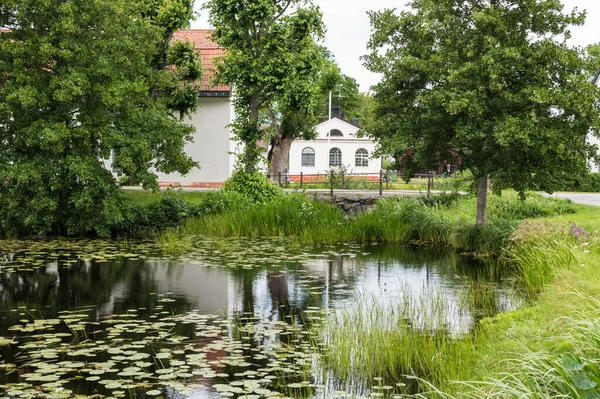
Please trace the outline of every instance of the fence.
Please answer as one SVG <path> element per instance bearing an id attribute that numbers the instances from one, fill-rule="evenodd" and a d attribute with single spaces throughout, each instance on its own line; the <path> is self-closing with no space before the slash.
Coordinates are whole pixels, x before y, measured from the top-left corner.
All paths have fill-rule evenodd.
<path id="1" fill-rule="evenodd" d="M 275 180 L 280 186 L 292 188 L 307 189 L 313 188 L 318 189 L 329 189 L 332 196 L 335 189 L 352 190 L 378 190 L 381 196 L 384 190 L 425 190 L 430 191 L 435 189 L 434 173 L 424 174 L 417 174 L 408 182 L 404 182 L 399 176 L 399 172 L 383 171 L 383 170 L 376 174 L 364 173 L 354 173 L 338 172 L 332 171 L 325 174 L 305 174 L 301 172 L 299 175 L 290 175 L 283 173 L 279 173 Z"/>

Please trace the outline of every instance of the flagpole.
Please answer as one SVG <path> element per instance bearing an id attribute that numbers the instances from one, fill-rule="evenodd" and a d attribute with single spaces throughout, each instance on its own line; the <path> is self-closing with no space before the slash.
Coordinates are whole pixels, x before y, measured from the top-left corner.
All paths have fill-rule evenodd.
<path id="1" fill-rule="evenodd" d="M 329 124 L 328 143 L 328 165 L 329 163 L 329 158 L 331 150 L 331 123 L 332 115 L 331 117 L 332 111 L 332 93 L 330 90 L 329 95 L 329 119 L 328 126 Z"/>

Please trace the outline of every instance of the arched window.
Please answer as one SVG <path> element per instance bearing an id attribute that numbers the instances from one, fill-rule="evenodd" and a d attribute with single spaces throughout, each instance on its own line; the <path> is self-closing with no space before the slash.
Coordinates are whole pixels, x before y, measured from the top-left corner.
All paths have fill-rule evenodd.
<path id="1" fill-rule="evenodd" d="M 314 167 L 315 165 L 315 152 L 313 148 L 308 147 L 302 150 L 302 166 L 305 167 Z"/>
<path id="2" fill-rule="evenodd" d="M 330 150 L 329 157 L 329 166 L 332 167 L 338 167 L 342 166 L 342 153 L 340 149 L 338 148 L 333 148 Z"/>
<path id="3" fill-rule="evenodd" d="M 343 137 L 343 133 L 340 130 L 336 129 L 332 129 L 328 135 L 328 136 L 330 135 L 332 137 Z"/>
<path id="4" fill-rule="evenodd" d="M 368 167 L 368 162 L 369 154 L 367 150 L 363 148 L 356 150 L 355 159 L 355 166 L 358 167 Z"/>

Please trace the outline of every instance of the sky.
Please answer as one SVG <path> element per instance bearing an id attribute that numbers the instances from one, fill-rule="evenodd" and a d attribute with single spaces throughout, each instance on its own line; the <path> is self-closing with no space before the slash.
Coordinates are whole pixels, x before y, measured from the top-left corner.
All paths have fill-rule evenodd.
<path id="1" fill-rule="evenodd" d="M 360 86 L 361 91 L 367 92 L 370 87 L 379 82 L 379 76 L 370 72 L 364 67 L 360 57 L 368 52 L 366 47 L 371 31 L 367 11 L 389 8 L 403 9 L 407 0 L 312 0 L 322 9 L 324 22 L 327 30 L 325 45 L 333 54 L 343 73 L 356 79 Z M 588 11 L 587 20 L 584 26 L 571 28 L 572 37 L 569 43 L 574 46 L 580 46 L 584 47 L 590 44 L 600 42 L 600 0 L 562 0 L 567 12 L 575 8 Z M 193 28 L 210 28 L 206 11 L 200 10 L 203 0 L 196 0 L 197 9 L 200 13 L 199 18 L 191 24 Z"/>

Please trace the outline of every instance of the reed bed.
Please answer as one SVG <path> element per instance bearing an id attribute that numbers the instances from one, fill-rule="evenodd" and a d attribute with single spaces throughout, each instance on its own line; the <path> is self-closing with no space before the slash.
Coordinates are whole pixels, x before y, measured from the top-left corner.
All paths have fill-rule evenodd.
<path id="1" fill-rule="evenodd" d="M 388 384 L 394 385 L 403 380 L 401 376 L 412 375 L 419 376 L 435 383 L 465 378 L 473 366 L 471 359 L 475 359 L 476 348 L 468 336 L 460 336 L 456 318 L 468 310 L 461 308 L 469 303 L 447 298 L 443 293 L 427 290 L 415 296 L 408 287 L 391 303 L 382 303 L 373 297 L 362 298 L 355 307 L 331 313 L 327 318 L 322 331 L 326 345 L 325 359 L 328 365 L 338 378 L 344 381 L 354 381 L 358 379 L 371 382 L 382 379 Z M 419 389 L 408 383 L 405 389 L 410 391 Z"/>

